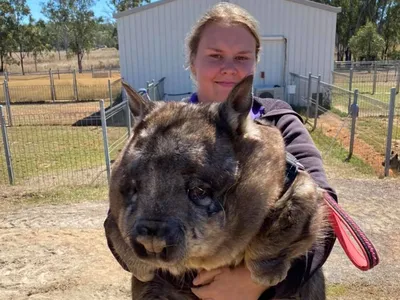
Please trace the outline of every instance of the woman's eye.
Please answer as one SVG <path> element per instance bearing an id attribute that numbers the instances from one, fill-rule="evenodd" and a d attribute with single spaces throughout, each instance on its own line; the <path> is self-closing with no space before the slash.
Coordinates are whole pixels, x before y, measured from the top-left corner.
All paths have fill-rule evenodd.
<path id="1" fill-rule="evenodd" d="M 189 199 L 197 205 L 203 206 L 207 206 L 211 204 L 212 201 L 209 194 L 206 190 L 199 187 L 195 187 L 188 190 L 188 195 Z"/>
<path id="2" fill-rule="evenodd" d="M 236 58 L 237 60 L 242 61 L 248 60 L 249 58 L 245 56 L 240 56 Z"/>
<path id="3" fill-rule="evenodd" d="M 222 55 L 218 54 L 211 54 L 210 57 L 216 59 L 221 59 L 222 57 Z"/>

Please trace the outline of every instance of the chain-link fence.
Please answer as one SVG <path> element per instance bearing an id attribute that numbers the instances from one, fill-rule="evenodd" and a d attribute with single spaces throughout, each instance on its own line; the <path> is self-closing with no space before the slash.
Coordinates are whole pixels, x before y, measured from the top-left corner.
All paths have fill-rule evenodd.
<path id="1" fill-rule="evenodd" d="M 6 104 L 7 100 L 10 104 L 16 103 L 35 103 L 54 102 L 77 101 L 99 100 L 108 98 L 114 101 L 118 98 L 121 88 L 121 81 L 119 80 L 113 81 L 109 80 L 104 84 L 81 84 L 73 85 L 75 84 L 65 85 L 36 85 L 32 86 L 28 85 L 11 85 L 6 81 L 0 84 L 0 103 Z"/>
<path id="2" fill-rule="evenodd" d="M 6 125 L 7 114 L 5 109 L 1 106 L 1 122 L 2 136 L 0 148 L 0 185 L 33 186 L 40 189 L 55 186 L 73 186 L 99 184 L 107 183 L 107 176 L 111 162 L 122 148 L 130 130 L 128 106 L 126 101 L 111 106 L 109 99 L 94 102 L 36 105 L 11 105 L 13 125 Z"/>
<path id="3" fill-rule="evenodd" d="M 352 91 L 333 85 L 321 81 L 319 77 L 313 76 L 302 76 L 291 73 L 291 84 L 296 85 L 296 93 L 291 96 L 299 110 L 302 114 L 313 138 L 325 158 L 334 152 L 344 159 L 359 159 L 370 166 L 378 174 L 389 174 L 382 164 L 389 155 L 391 150 L 398 151 L 399 118 L 400 110 L 390 107 L 391 99 L 393 104 L 395 99 L 395 89 L 391 89 L 386 102 L 363 95 L 357 90 Z"/>
<path id="4" fill-rule="evenodd" d="M 335 70 L 333 73 L 333 84 L 350 90 L 358 89 L 361 94 L 370 94 L 375 96 L 373 97 L 385 101 L 386 99 L 386 95 L 390 94 L 390 88 L 395 87 L 398 94 L 399 93 L 400 85 L 400 61 L 381 62 L 376 61 L 374 62 L 336 62 L 335 66 Z"/>

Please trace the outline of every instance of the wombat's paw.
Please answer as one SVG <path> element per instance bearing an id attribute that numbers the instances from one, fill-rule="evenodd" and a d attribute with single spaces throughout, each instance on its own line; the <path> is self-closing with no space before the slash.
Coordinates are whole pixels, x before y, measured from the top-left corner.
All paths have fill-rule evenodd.
<path id="1" fill-rule="evenodd" d="M 148 282 L 153 280 L 155 276 L 155 271 L 153 270 L 142 270 L 144 271 L 139 271 L 134 273 L 134 275 L 139 281 L 144 282 Z"/>
<path id="2" fill-rule="evenodd" d="M 266 260 L 262 260 L 252 261 L 248 266 L 251 273 L 251 277 L 254 282 L 261 285 L 268 287 L 275 286 L 286 278 L 288 271 L 290 267 L 290 263 L 286 262 L 281 259 L 270 259 Z"/>

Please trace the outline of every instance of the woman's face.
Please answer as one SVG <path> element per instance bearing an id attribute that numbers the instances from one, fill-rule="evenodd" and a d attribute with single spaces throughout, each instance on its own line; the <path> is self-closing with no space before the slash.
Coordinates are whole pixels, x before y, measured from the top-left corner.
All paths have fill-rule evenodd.
<path id="1" fill-rule="evenodd" d="M 252 34 L 244 27 L 239 25 L 229 26 L 224 26 L 220 24 L 209 24 L 204 29 L 198 46 L 197 53 L 191 65 L 191 70 L 196 79 L 198 89 L 197 93 L 200 102 L 220 102 L 225 101 L 229 93 L 238 82 L 249 74 L 253 74 L 256 66 L 256 41 Z"/>

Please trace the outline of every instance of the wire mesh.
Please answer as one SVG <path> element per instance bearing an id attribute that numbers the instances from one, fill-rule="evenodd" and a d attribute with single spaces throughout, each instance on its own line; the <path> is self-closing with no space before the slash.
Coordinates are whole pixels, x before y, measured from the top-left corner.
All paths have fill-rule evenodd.
<path id="1" fill-rule="evenodd" d="M 108 70 L 106 78 L 95 78 L 90 74 L 81 74 L 75 73 L 75 78 L 73 72 L 67 73 L 54 73 L 51 78 L 49 74 L 18 76 L 8 76 L 8 94 L 11 103 L 23 103 L 28 102 L 35 103 L 60 101 L 89 100 L 97 100 L 110 98 L 110 93 L 115 100 L 121 92 L 121 82 L 119 73 L 112 74 L 109 78 L 110 73 Z M 4 82 L 5 76 L 0 77 L 1 82 L 0 95 L 0 103 L 5 103 Z M 111 81 L 110 91 L 108 81 Z"/>
<path id="2" fill-rule="evenodd" d="M 342 70 L 339 72 L 333 72 L 333 84 L 348 90 L 351 82 L 352 89 L 358 89 L 361 94 L 367 94 L 374 95 L 374 98 L 378 98 L 385 101 L 390 95 L 390 88 L 398 86 L 398 81 L 400 80 L 399 69 L 396 65 L 392 65 L 385 68 L 381 67 L 363 67 L 353 70 L 352 77 L 350 70 Z"/>
<path id="3" fill-rule="evenodd" d="M 94 118 L 99 112 L 99 102 L 81 107 L 77 104 L 67 106 L 62 104 L 38 105 L 20 105 L 17 110 L 13 106 L 14 112 L 13 119 L 15 123 L 7 128 L 9 142 L 16 185 L 35 186 L 39 188 L 64 185 L 84 185 L 105 180 L 104 153 L 101 130 L 100 117 Z M 7 184 L 8 180 L 4 176 L 2 171 L 0 184 Z M 0 157 L 3 166 L 4 154 Z"/>
<path id="4" fill-rule="evenodd" d="M 343 160 L 350 158 L 358 160 L 363 164 L 369 166 L 373 172 L 382 175 L 384 170 L 382 165 L 385 155 L 387 142 L 389 105 L 389 96 L 386 102 L 359 93 L 357 98 L 358 112 L 355 122 L 355 131 L 353 147 L 350 156 L 350 144 L 352 129 L 352 105 L 354 101 L 354 93 L 341 87 L 322 82 L 320 82 L 319 90 L 317 86 L 318 82 L 313 75 L 311 85 L 308 77 L 292 74 L 291 78 L 291 82 L 296 84 L 296 92 L 295 99 L 300 102 L 300 106 L 305 107 L 301 111 L 305 120 L 308 128 L 313 139 L 324 158 L 329 157 L 331 153 L 335 152 L 335 157 L 342 157 Z M 398 136 L 399 128 L 394 124 L 393 131 L 393 137 Z M 318 96 L 318 107 L 316 105 L 317 94 Z M 400 122 L 396 118 L 395 123 Z"/>
<path id="5" fill-rule="evenodd" d="M 107 111 L 105 115 L 107 124 L 108 147 L 108 151 L 110 158 L 111 162 L 115 162 L 114 161 L 124 146 L 128 138 L 131 126 L 131 120 L 128 116 L 128 112 L 130 114 L 129 108 L 125 100 Z"/>
<path id="6" fill-rule="evenodd" d="M 3 132 L 6 122 L 5 124 L 4 111 L 5 111 L 4 106 L 0 105 L 1 114 L 0 115 L 0 186 L 3 184 L 7 183 L 8 184 L 9 183 L 9 179 L 7 169 L 7 165 L 5 151 L 5 146 Z"/>

